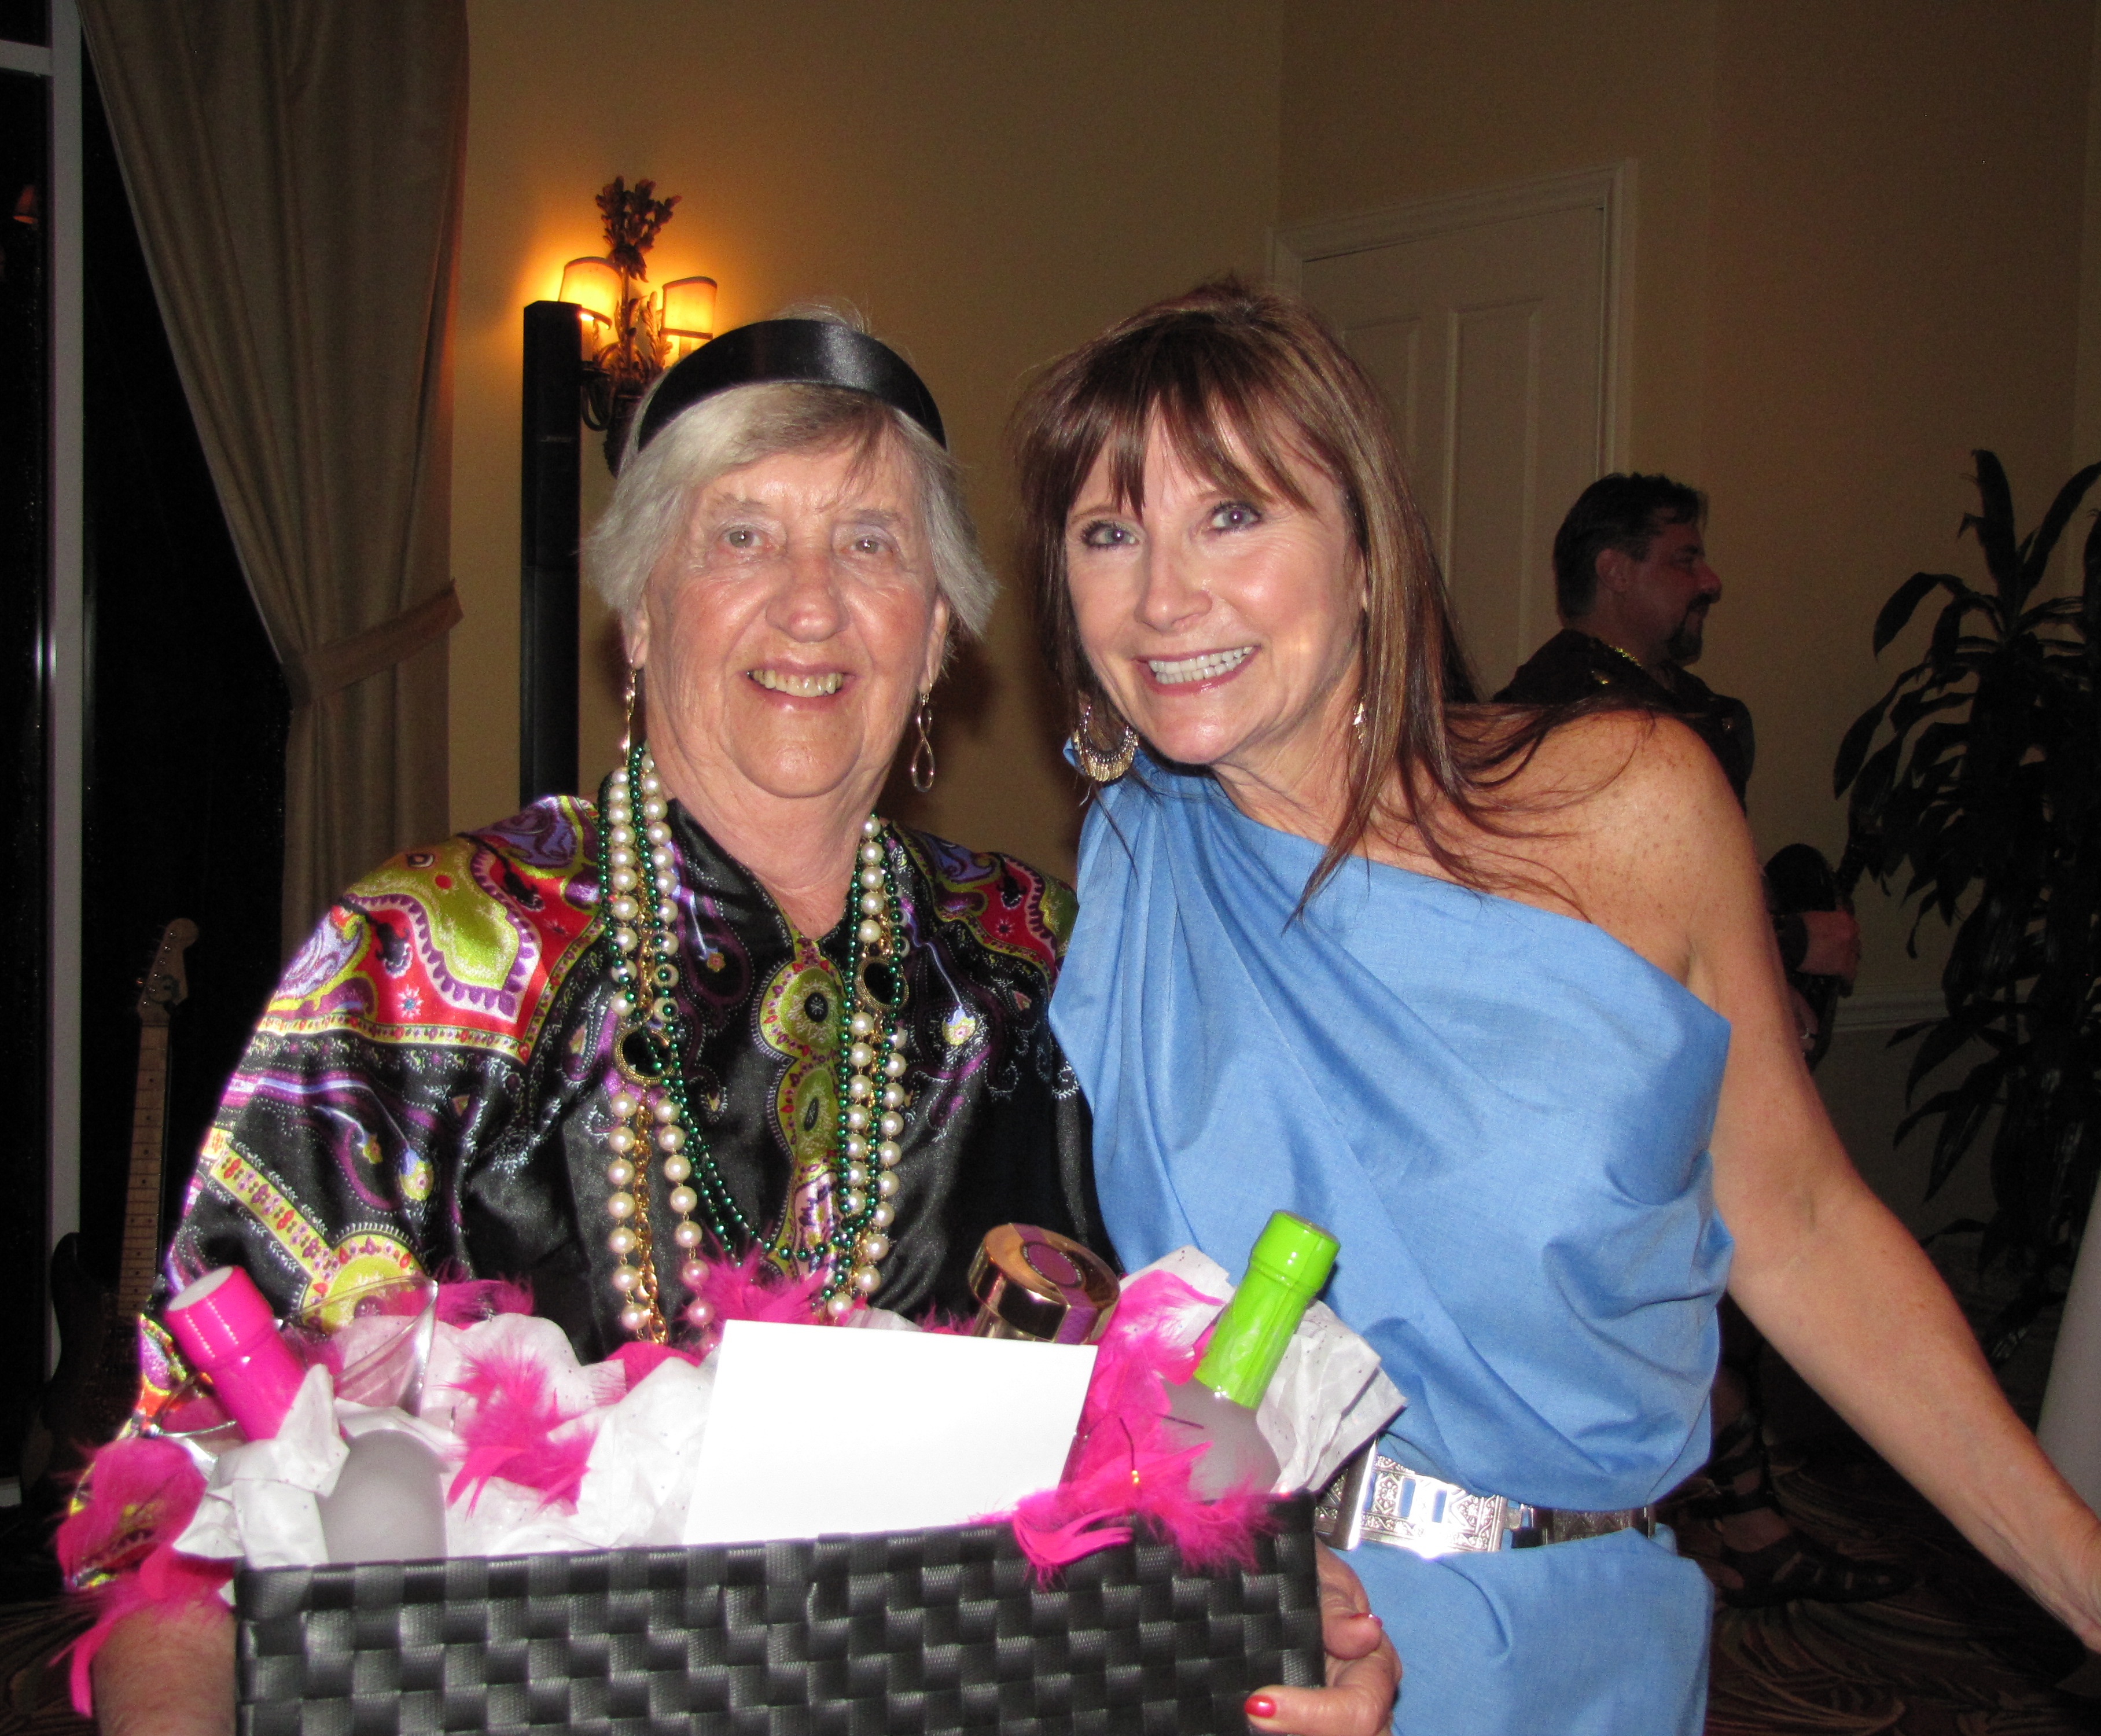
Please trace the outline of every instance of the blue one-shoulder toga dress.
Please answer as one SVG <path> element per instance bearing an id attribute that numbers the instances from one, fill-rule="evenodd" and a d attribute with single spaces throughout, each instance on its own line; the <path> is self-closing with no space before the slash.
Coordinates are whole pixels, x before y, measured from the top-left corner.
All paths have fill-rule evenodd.
<path id="1" fill-rule="evenodd" d="M 1329 1226 L 1342 1246 L 1327 1300 L 1377 1350 L 1409 1402 L 1380 1446 L 1390 1456 L 1476 1491 L 1564 1509 L 1624 1509 L 1656 1500 L 1702 1463 L 1730 1242 L 1713 1206 L 1708 1145 L 1727 1047 L 1727 1021 L 1604 931 L 1577 920 L 1396 868 L 1353 860 L 1293 919 L 1320 848 L 1242 817 L 1214 782 L 1140 762 L 1131 776 L 1104 790 L 1081 839 L 1079 921 L 1053 1001 L 1052 1023 L 1094 1109 L 1097 1182 L 1109 1232 L 1130 1265 L 1192 1242 L 1236 1272 L 1272 1210 L 1288 1207 Z M 1559 1736 L 1673 1736 L 1702 1728 L 1711 1596 L 1701 1572 L 1670 1543 L 1630 1530 L 1582 1541 L 1431 1560 L 1369 1543 L 1349 1557 L 1398 1648 L 1405 1672 L 1395 1726 L 1422 1736 L 1554 1732 Z"/>

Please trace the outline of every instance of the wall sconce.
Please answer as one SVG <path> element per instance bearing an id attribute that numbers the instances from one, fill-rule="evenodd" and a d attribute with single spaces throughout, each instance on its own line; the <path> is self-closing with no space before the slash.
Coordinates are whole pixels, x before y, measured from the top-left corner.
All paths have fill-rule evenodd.
<path id="1" fill-rule="evenodd" d="M 659 374 L 713 335 L 716 282 L 703 276 L 675 280 L 654 293 L 647 290 L 647 255 L 679 197 L 655 198 L 653 181 L 641 179 L 630 188 L 617 177 L 598 195 L 608 254 L 573 259 L 564 266 L 559 300 L 576 306 L 585 358 L 583 415 L 586 425 L 604 434 L 607 465 L 616 472 L 635 408 Z"/>
<path id="2" fill-rule="evenodd" d="M 586 348 L 594 352 L 610 339 L 618 323 L 625 289 L 621 272 L 608 258 L 587 257 L 571 260 L 565 264 L 557 299 L 576 305 Z"/>
<path id="3" fill-rule="evenodd" d="M 692 277 L 667 282 L 661 293 L 661 332 L 672 351 L 665 365 L 673 365 L 714 336 L 717 283 L 707 277 Z"/>
<path id="4" fill-rule="evenodd" d="M 522 803 L 577 789 L 579 667 L 578 578 L 581 467 L 580 423 L 604 434 L 605 462 L 616 472 L 635 409 L 659 374 L 713 337 L 717 285 L 709 277 L 686 277 L 649 291 L 645 256 L 679 199 L 655 197 L 653 181 L 615 179 L 598 194 L 608 252 L 567 262 L 556 300 L 535 302 L 524 309 L 521 465 L 521 591 L 520 792 Z"/>

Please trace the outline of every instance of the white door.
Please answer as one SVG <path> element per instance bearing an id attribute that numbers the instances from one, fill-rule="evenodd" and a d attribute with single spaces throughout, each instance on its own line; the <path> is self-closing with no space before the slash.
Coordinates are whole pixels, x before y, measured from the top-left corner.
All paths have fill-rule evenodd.
<path id="1" fill-rule="evenodd" d="M 1626 358 L 1617 338 L 1618 230 L 1625 170 L 1612 169 L 1409 206 L 1279 232 L 1273 240 L 1273 274 L 1282 286 L 1297 289 L 1335 322 L 1387 395 L 1449 583 L 1461 632 L 1486 695 L 1556 630 L 1550 547 L 1562 516 L 1585 486 L 1615 465 L 1617 381 Z"/>

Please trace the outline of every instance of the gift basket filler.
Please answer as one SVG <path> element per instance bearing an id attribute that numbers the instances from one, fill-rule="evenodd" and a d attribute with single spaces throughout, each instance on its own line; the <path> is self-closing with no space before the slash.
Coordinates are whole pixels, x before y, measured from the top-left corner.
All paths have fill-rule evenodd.
<path id="1" fill-rule="evenodd" d="M 688 1348 L 637 1341 L 587 1366 L 515 1286 L 406 1281 L 368 1291 L 320 1320 L 280 1322 L 243 1271 L 212 1270 L 173 1300 L 165 1318 L 190 1371 L 135 1432 L 103 1452 L 60 1543 L 69 1566 L 104 1569 L 99 1621 L 73 1658 L 77 1700 L 99 1637 L 143 1603 L 223 1596 L 237 1615 L 239 1726 L 246 1735 L 554 1729 L 622 1731 L 1241 1730 L 1251 1688 L 1323 1679 L 1311 1499 L 1401 1405 L 1372 1350 L 1316 1300 L 1338 1251 L 1325 1230 L 1280 1211 L 1257 1242 L 1239 1284 L 1192 1248 L 1121 1280 L 1078 1242 L 1025 1224 L 989 1233 L 971 1269 L 975 1319 L 913 1322 L 863 1302 L 829 1311 L 753 1256 L 706 1268 L 707 1326 Z"/>

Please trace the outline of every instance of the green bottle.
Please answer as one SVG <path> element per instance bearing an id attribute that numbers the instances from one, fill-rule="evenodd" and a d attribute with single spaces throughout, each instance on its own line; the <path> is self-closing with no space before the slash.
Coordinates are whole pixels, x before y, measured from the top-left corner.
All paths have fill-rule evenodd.
<path id="1" fill-rule="evenodd" d="M 1192 1491 L 1207 1501 L 1245 1483 L 1267 1490 L 1281 1469 L 1256 1424 L 1256 1410 L 1307 1309 L 1326 1283 L 1340 1245 L 1327 1230 L 1290 1213 L 1275 1211 L 1250 1254 L 1246 1273 L 1215 1325 L 1206 1353 L 1188 1382 L 1169 1387 L 1170 1421 L 1179 1447 L 1204 1443 L 1208 1448 L 1192 1469 Z"/>

